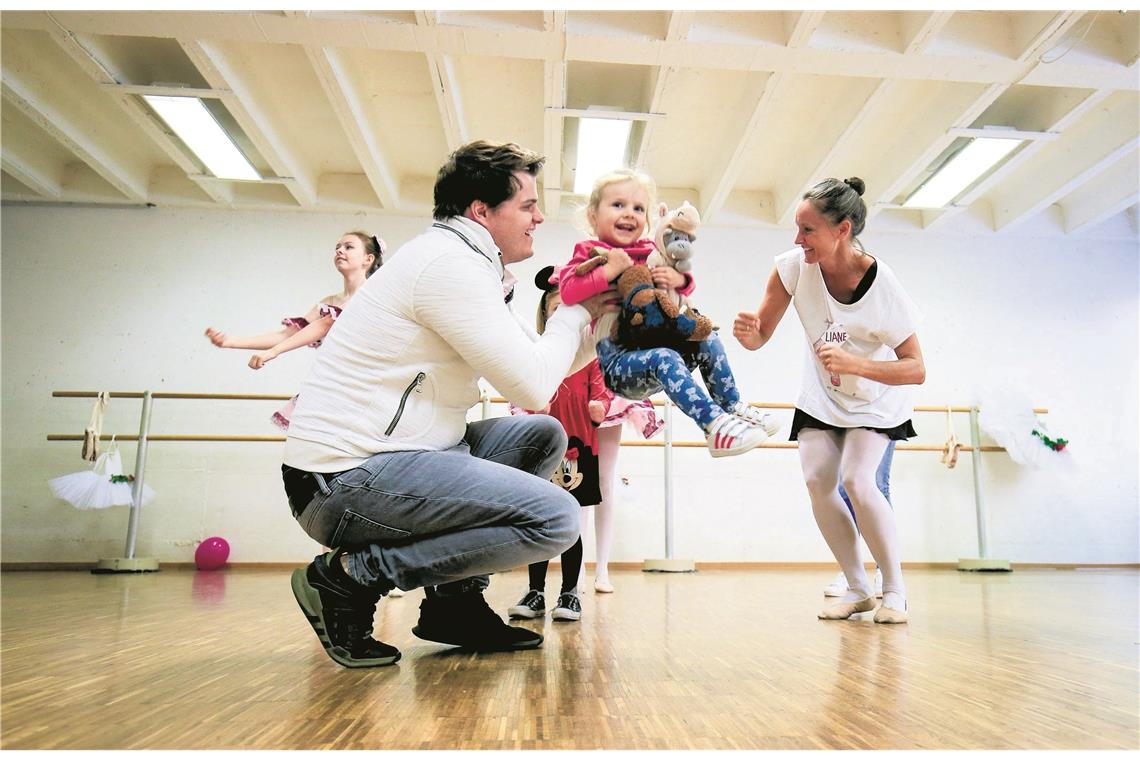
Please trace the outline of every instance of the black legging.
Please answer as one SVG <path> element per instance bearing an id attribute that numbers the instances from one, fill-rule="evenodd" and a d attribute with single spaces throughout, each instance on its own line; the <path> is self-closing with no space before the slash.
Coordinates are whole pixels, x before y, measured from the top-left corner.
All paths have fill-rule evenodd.
<path id="1" fill-rule="evenodd" d="M 575 543 L 561 555 L 562 581 L 561 593 L 569 592 L 576 587 L 582 564 L 583 552 L 583 543 L 580 535 Z M 530 589 L 544 592 L 549 561 L 542 561 L 528 565 Z"/>

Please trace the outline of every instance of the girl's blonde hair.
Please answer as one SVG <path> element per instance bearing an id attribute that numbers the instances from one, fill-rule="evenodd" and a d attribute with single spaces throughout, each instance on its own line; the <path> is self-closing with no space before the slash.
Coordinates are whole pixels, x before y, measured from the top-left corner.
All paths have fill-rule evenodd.
<path id="1" fill-rule="evenodd" d="M 657 187 L 655 181 L 646 173 L 629 168 L 622 168 L 605 173 L 597 178 L 594 183 L 586 206 L 579 210 L 581 227 L 592 235 L 596 234 L 590 222 L 590 214 L 595 213 L 600 204 L 603 191 L 608 186 L 628 181 L 632 181 L 639 185 L 645 192 L 647 197 L 646 212 L 646 227 L 641 234 L 647 237 L 652 220 L 653 210 L 656 206 Z"/>

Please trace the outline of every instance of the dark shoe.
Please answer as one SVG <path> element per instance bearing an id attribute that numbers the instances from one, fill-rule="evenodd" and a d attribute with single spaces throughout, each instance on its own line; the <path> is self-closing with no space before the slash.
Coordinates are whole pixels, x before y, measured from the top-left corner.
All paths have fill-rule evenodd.
<path id="1" fill-rule="evenodd" d="M 508 609 L 508 614 L 511 619 L 515 618 L 534 619 L 545 615 L 545 604 L 543 592 L 532 589 L 528 591 L 520 601 L 514 606 Z"/>
<path id="2" fill-rule="evenodd" d="M 328 564 L 339 559 L 332 552 L 317 557 L 304 569 L 295 569 L 290 580 L 294 595 L 329 657 L 342 666 L 351 668 L 384 666 L 400 660 L 401 654 L 396 648 L 371 638 L 376 605 L 381 595 L 335 572 Z"/>
<path id="3" fill-rule="evenodd" d="M 434 596 L 425 598 L 420 605 L 420 619 L 411 632 L 421 639 L 468 648 L 478 652 L 508 651 L 537 648 L 543 643 L 543 636 L 525 628 L 508 626 L 488 605 L 481 592 L 470 592 L 452 596 Z"/>
<path id="4" fill-rule="evenodd" d="M 570 593 L 562 593 L 559 597 L 555 608 L 552 613 L 552 619 L 562 621 L 578 621 L 581 617 L 581 606 L 579 598 L 576 594 Z"/>

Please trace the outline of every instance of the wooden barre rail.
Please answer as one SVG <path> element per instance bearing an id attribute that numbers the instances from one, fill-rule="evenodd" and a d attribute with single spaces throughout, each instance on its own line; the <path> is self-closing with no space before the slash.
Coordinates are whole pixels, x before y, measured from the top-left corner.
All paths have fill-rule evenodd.
<path id="1" fill-rule="evenodd" d="M 134 550 L 147 448 L 150 441 L 221 442 L 283 442 L 286 437 L 278 435 L 149 435 L 151 406 L 153 399 L 216 400 L 289 400 L 292 396 L 272 394 L 232 394 L 147 392 L 109 392 L 110 397 L 143 399 L 139 436 L 102 435 L 100 440 L 119 439 L 126 441 L 138 441 L 135 480 L 123 568 L 127 569 L 152 565 L 157 568 L 156 560 L 134 560 Z M 1002 446 L 983 446 L 980 442 L 977 407 L 922 405 L 913 407 L 913 412 L 946 413 L 968 413 L 970 422 L 970 445 L 959 445 L 959 451 L 971 452 L 980 560 L 960 560 L 959 569 L 1010 569 L 1007 561 L 990 559 L 987 552 L 986 521 L 980 476 L 981 452 L 1004 452 Z M 659 447 L 665 449 L 665 564 L 672 562 L 672 448 L 704 448 L 707 444 L 702 441 L 672 441 L 671 407 L 664 400 L 651 400 L 654 406 L 665 407 L 665 441 L 639 440 L 621 441 L 621 446 Z M 897 444 L 898 451 L 944 452 L 946 445 L 904 443 Z M 58 398 L 98 398 L 100 391 L 53 391 L 52 396 Z M 506 403 L 504 397 L 490 397 L 484 390 L 479 399 L 483 418 L 487 419 L 489 403 Z M 751 407 L 782 410 L 795 409 L 795 405 L 783 402 L 748 402 Z M 763 443 L 758 448 L 779 449 L 796 449 L 799 443 L 788 441 Z M 65 434 L 48 434 L 47 441 L 77 441 L 85 439 L 83 435 Z M 1035 414 L 1048 414 L 1048 408 L 1033 408 Z M 115 567 L 119 560 L 109 560 Z"/>
<path id="2" fill-rule="evenodd" d="M 286 401 L 293 397 L 289 395 L 267 394 L 221 394 L 199 393 L 154 392 L 150 395 L 155 399 L 239 400 L 263 400 Z M 92 391 L 53 391 L 52 396 L 59 398 L 96 398 L 100 392 Z M 749 402 L 752 407 L 771 409 L 795 409 L 795 404 L 783 402 Z M 913 407 L 914 412 L 947 412 L 948 406 L 921 405 Z M 110 392 L 111 398 L 143 398 L 143 392 Z M 949 411 L 959 413 L 969 413 L 971 408 L 967 406 L 950 406 Z M 491 397 L 486 400 L 492 403 L 508 403 L 505 397 Z M 1040 414 L 1048 413 L 1048 408 L 1033 408 L 1034 412 Z M 652 399 L 653 406 L 663 406 L 665 402 L 659 399 Z"/>
<path id="3" fill-rule="evenodd" d="M 292 399 L 291 395 L 265 394 L 224 394 L 155 392 L 150 394 L 153 399 L 186 399 L 209 400 L 265 400 L 286 401 Z M 96 398 L 100 393 L 89 391 L 53 391 L 52 396 L 58 398 Z M 144 394 L 140 392 L 110 392 L 110 398 L 143 398 Z"/>
<path id="4" fill-rule="evenodd" d="M 267 435 L 148 435 L 148 441 L 163 442 L 285 442 L 285 436 Z M 271 394 L 227 394 L 158 392 L 150 394 L 152 398 L 191 400 L 289 400 L 292 396 Z M 971 407 L 953 406 L 920 405 L 913 407 L 915 412 L 950 412 L 970 413 Z M 901 443 L 896 446 L 896 450 L 911 451 L 942 452 L 945 446 L 911 443 Z M 53 391 L 52 396 L 60 398 L 96 398 L 100 393 L 93 391 Z M 784 402 L 749 402 L 752 407 L 771 409 L 795 409 L 795 405 Z M 621 441 L 621 446 L 638 447 L 664 447 L 666 442 L 654 440 Z M 780 449 L 798 449 L 797 441 L 763 443 L 757 448 Z M 47 441 L 81 441 L 85 436 L 74 434 L 47 434 Z M 672 441 L 669 446 L 684 448 L 703 448 L 708 444 L 700 441 Z M 102 435 L 101 440 L 138 441 L 138 435 Z M 143 392 L 110 392 L 111 398 L 144 398 Z M 981 452 L 1003 452 L 1005 448 L 991 445 L 977 447 Z M 508 403 L 505 397 L 488 397 L 484 400 L 490 403 Z M 962 444 L 959 451 L 973 452 L 974 446 Z M 653 406 L 664 406 L 665 402 L 659 399 L 652 399 Z M 1048 413 L 1048 408 L 1034 408 L 1034 413 Z"/>
<path id="5" fill-rule="evenodd" d="M 148 435 L 147 440 L 151 442 L 284 442 L 286 436 L 229 435 Z M 924 444 L 899 443 L 895 450 L 939 452 L 944 450 L 943 446 Z M 637 447 L 665 447 L 665 442 L 656 440 L 632 440 L 620 442 L 622 446 Z M 83 441 L 85 436 L 76 434 L 47 434 L 47 441 Z M 783 449 L 793 449 L 798 448 L 797 442 L 773 442 L 760 444 L 757 448 Z M 109 441 L 113 438 L 118 441 L 138 441 L 138 435 L 102 435 L 101 440 Z M 706 447 L 707 443 L 698 441 L 672 441 L 671 447 Z M 1002 452 L 1004 448 L 997 446 L 981 446 L 979 450 L 985 452 Z M 968 452 L 973 451 L 973 446 L 962 444 L 959 451 Z"/>

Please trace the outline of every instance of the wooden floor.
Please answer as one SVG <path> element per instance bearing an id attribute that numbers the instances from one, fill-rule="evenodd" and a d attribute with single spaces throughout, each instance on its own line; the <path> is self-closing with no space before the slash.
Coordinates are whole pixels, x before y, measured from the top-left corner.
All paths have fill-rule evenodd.
<path id="1" fill-rule="evenodd" d="M 616 573 L 614 595 L 585 594 L 581 623 L 533 622 L 548 638 L 540 651 L 474 656 L 412 637 L 421 592 L 380 603 L 376 635 L 404 651 L 397 666 L 368 670 L 343 670 L 326 657 L 292 599 L 286 570 L 199 572 L 181 570 L 131 576 L 62 572 L 8 572 L 1 576 L 0 745 L 3 749 L 228 748 L 289 749 L 590 749 L 1083 748 L 1140 749 L 1136 570 L 1022 570 L 1000 575 L 917 569 L 908 573 L 912 621 L 909 626 L 876 626 L 867 613 L 852 621 L 822 622 L 814 618 L 831 573 L 814 570 L 706 570 L 692 574 Z M 526 590 L 524 572 L 496 575 L 487 599 L 503 613 Z"/>

